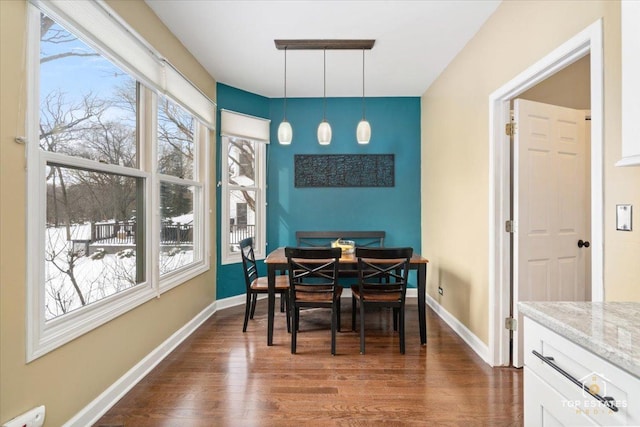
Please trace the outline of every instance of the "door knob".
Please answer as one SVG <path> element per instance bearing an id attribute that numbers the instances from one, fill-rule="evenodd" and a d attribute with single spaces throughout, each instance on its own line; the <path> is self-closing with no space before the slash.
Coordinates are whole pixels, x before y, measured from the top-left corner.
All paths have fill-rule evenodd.
<path id="1" fill-rule="evenodd" d="M 588 241 L 579 240 L 578 243 L 578 247 L 580 248 L 584 247 L 588 248 L 590 246 L 590 242 Z"/>

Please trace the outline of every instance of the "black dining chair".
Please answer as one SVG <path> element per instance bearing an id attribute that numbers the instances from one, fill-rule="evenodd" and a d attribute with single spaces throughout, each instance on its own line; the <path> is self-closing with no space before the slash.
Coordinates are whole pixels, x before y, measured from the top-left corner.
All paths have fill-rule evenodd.
<path id="1" fill-rule="evenodd" d="M 359 305 L 360 323 L 360 353 L 365 355 L 365 306 L 389 307 L 393 308 L 394 324 L 394 331 L 399 329 L 400 343 L 400 353 L 405 354 L 405 303 L 410 259 L 413 253 L 413 249 L 409 247 L 401 248 L 356 248 L 355 255 L 357 259 L 358 283 L 352 286 L 352 330 L 355 330 L 356 322 L 356 313 Z"/>
<path id="2" fill-rule="evenodd" d="M 285 247 L 285 254 L 288 260 L 289 282 L 290 289 L 289 298 L 291 313 L 291 353 L 296 354 L 297 336 L 299 326 L 300 308 L 331 308 L 331 354 L 336 355 L 336 331 L 340 329 L 340 300 L 343 288 L 338 283 L 338 270 L 341 248 L 309 248 Z"/>
<path id="3" fill-rule="evenodd" d="M 246 332 L 249 318 L 253 319 L 258 295 L 268 293 L 268 277 L 259 277 L 254 252 L 254 237 L 244 238 L 240 243 L 240 245 L 246 288 L 246 299 L 243 332 Z M 275 292 L 280 295 L 281 301 L 284 301 L 287 323 L 287 330 L 290 331 L 290 319 L 288 298 L 289 290 L 289 277 L 285 275 L 276 275 L 275 284 Z"/>

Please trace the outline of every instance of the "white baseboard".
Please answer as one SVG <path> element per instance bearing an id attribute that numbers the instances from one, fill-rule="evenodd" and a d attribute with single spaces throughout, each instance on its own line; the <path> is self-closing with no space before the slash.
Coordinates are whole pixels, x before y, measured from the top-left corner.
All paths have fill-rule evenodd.
<path id="1" fill-rule="evenodd" d="M 445 309 L 434 299 L 427 294 L 426 299 L 427 305 L 459 335 L 465 342 L 468 345 L 488 364 L 490 365 L 489 351 L 488 346 L 455 317 Z"/>
<path id="2" fill-rule="evenodd" d="M 215 304 L 216 304 L 216 311 L 241 305 L 244 305 L 246 301 L 246 294 L 243 294 L 235 296 L 217 300 Z M 261 296 L 258 297 L 261 298 Z"/>
<path id="3" fill-rule="evenodd" d="M 93 424 L 101 417 L 154 368 L 172 351 L 189 336 L 205 321 L 218 310 L 217 302 L 214 302 L 199 313 L 191 320 L 151 352 L 108 388 L 73 417 L 65 423 L 63 427 L 85 427 Z M 243 303 L 245 297 L 241 295 Z"/>

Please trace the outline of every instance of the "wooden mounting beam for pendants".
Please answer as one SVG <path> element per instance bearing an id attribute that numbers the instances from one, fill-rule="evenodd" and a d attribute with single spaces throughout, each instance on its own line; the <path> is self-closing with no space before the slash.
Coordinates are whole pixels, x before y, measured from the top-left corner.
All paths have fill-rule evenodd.
<path id="1" fill-rule="evenodd" d="M 274 40 L 276 48 L 280 50 L 335 50 L 355 50 L 372 49 L 375 43 L 375 39 L 278 39 Z"/>

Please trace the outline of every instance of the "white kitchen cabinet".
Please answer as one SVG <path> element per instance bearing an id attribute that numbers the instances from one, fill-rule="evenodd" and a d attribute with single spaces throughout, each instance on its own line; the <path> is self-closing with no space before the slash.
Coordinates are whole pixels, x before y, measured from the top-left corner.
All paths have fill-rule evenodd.
<path id="1" fill-rule="evenodd" d="M 526 316 L 524 322 L 525 343 L 524 396 L 524 427 L 601 425 L 612 426 L 640 426 L 640 380 L 637 376 L 618 367 L 598 355 L 575 343 Z M 613 410 L 584 390 L 583 386 L 603 398 L 612 399 L 617 410 Z"/>
<path id="2" fill-rule="evenodd" d="M 567 409 L 565 402 L 569 400 L 553 388 L 548 383 L 525 365 L 524 369 L 525 381 L 525 403 L 524 407 L 525 419 L 524 426 L 554 427 L 574 425 L 587 426 L 597 426 L 597 424 L 582 412 Z"/>
<path id="3" fill-rule="evenodd" d="M 640 1 L 634 0 L 621 0 L 621 25 L 622 73 L 621 77 L 622 103 L 622 159 L 615 164 L 618 166 L 627 166 L 640 165 L 640 24 Z"/>

